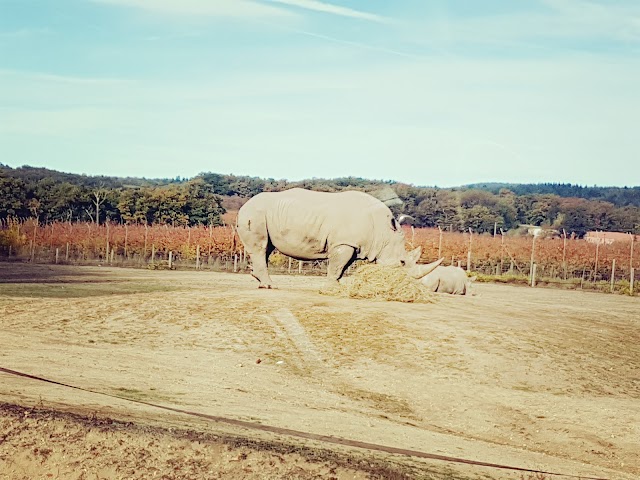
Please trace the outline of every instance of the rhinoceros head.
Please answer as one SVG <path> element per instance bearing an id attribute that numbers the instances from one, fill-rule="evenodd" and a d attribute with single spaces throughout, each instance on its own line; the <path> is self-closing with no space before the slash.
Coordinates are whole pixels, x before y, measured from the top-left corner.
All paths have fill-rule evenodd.
<path id="1" fill-rule="evenodd" d="M 421 256 L 422 250 L 420 246 L 408 252 L 405 250 L 405 236 L 400 224 L 402 220 L 398 221 L 392 217 L 388 241 L 384 248 L 382 248 L 375 261 L 379 264 L 389 266 L 401 266 L 407 268 L 407 274 L 412 277 L 418 279 L 426 275 L 436 268 L 441 263 L 443 259 L 437 261 L 426 265 L 419 265 L 418 262 Z M 409 216 L 404 215 L 404 221 L 413 219 Z"/>
<path id="2" fill-rule="evenodd" d="M 407 275 L 417 279 L 420 279 L 431 272 L 442 263 L 444 257 L 434 262 L 427 264 L 418 264 L 421 254 L 421 246 L 407 252 L 404 247 L 404 237 L 402 242 L 390 249 L 385 249 L 377 260 L 378 264 L 390 266 L 404 266 L 407 270 Z"/>
<path id="3" fill-rule="evenodd" d="M 405 236 L 399 221 L 389 213 L 388 222 L 386 227 L 376 233 L 379 237 L 377 243 L 379 247 L 376 249 L 377 253 L 375 260 L 378 264 L 386 266 L 398 266 L 413 267 L 419 259 L 421 254 L 421 246 L 409 252 L 405 250 Z"/>

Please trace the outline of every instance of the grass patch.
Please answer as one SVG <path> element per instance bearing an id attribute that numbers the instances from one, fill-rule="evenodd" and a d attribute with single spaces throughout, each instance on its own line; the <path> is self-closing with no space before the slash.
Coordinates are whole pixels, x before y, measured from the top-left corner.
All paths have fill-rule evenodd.
<path id="1" fill-rule="evenodd" d="M 421 419 L 411 407 L 409 403 L 404 399 L 386 394 L 370 391 L 345 385 L 338 390 L 338 393 L 354 400 L 366 403 L 372 408 L 388 414 L 407 418 L 418 421 Z"/>
<path id="2" fill-rule="evenodd" d="M 50 284 L 46 283 L 14 283 L 0 284 L 0 296 L 31 298 L 81 298 L 120 295 L 143 294 L 147 293 L 175 291 L 179 288 L 158 283 L 140 282 L 124 282 L 92 283 L 67 283 L 63 284 L 57 283 Z"/>
<path id="3" fill-rule="evenodd" d="M 161 394 L 154 389 L 146 390 L 142 390 L 130 388 L 120 388 L 112 389 L 113 395 L 124 398 L 136 401 L 153 402 L 162 401 L 175 403 L 175 399 L 169 396 Z"/>
<path id="4" fill-rule="evenodd" d="M 613 291 L 611 289 L 611 284 L 609 280 L 589 281 L 591 280 L 573 277 L 565 280 L 557 277 L 546 277 L 542 276 L 536 278 L 536 287 L 548 287 L 566 290 L 577 290 L 594 291 L 604 293 L 614 293 L 626 295 L 630 295 L 630 284 L 628 280 L 616 280 Z M 476 282 L 487 283 L 497 283 L 530 286 L 530 277 L 527 275 L 514 274 L 492 275 L 486 274 L 479 272 L 472 272 L 476 277 Z M 634 295 L 640 294 L 640 281 L 634 284 Z"/>
<path id="5" fill-rule="evenodd" d="M 529 277 L 525 275 L 510 274 L 496 275 L 488 275 L 483 273 L 477 272 L 472 272 L 476 277 L 476 281 L 480 283 L 493 283 L 514 284 L 527 285 L 529 282 Z"/>

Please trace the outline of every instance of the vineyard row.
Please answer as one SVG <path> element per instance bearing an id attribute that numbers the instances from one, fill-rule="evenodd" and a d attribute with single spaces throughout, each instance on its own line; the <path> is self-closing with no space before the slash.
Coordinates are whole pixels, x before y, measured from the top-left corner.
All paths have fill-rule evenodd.
<path id="1" fill-rule="evenodd" d="M 244 258 L 244 250 L 233 226 L 206 226 L 184 227 L 56 222 L 42 226 L 31 220 L 14 221 L 0 223 L 0 254 L 34 261 L 103 262 L 118 260 L 122 263 L 134 261 L 143 262 L 169 259 L 169 251 L 177 264 L 198 261 L 209 265 L 215 259 Z M 428 228 L 413 229 L 405 227 L 407 248 L 422 246 L 422 262 L 429 262 L 441 257 L 445 258 L 444 264 L 456 264 L 474 271 L 492 275 L 508 273 L 529 275 L 535 263 L 538 276 L 564 279 L 580 277 L 589 281 L 609 280 L 613 272 L 616 279 L 629 279 L 632 269 L 640 270 L 640 247 L 634 249 L 635 240 L 630 234 L 629 241 L 598 245 L 582 240 L 566 238 L 538 239 L 528 236 L 518 236 L 449 232 Z M 287 263 L 274 257 L 275 264 Z"/>

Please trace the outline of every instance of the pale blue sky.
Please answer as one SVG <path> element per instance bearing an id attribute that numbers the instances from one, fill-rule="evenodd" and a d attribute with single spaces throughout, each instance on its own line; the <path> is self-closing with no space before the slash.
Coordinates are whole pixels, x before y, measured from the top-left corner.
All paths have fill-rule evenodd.
<path id="1" fill-rule="evenodd" d="M 640 186 L 640 0 L 201 0 L 0 0 L 0 162 L 15 167 L 25 164 L 76 173 L 155 177 L 190 177 L 204 171 L 295 180 L 314 177 L 354 176 L 445 187 L 474 182 L 566 182 L 587 185 Z"/>

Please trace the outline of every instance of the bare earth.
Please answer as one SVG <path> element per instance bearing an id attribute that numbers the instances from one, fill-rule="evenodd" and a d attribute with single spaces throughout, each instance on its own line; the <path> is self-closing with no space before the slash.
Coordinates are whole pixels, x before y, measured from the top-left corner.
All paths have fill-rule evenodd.
<path id="1" fill-rule="evenodd" d="M 5 478 L 457 478 L 536 479 L 560 477 L 382 452 L 250 427 L 267 426 L 474 461 L 577 476 L 627 480 L 640 476 L 640 299 L 613 295 L 493 285 L 476 285 L 476 297 L 439 296 L 435 304 L 414 304 L 337 298 L 319 294 L 322 277 L 274 276 L 280 290 L 257 290 L 257 282 L 245 274 L 27 265 L 0 263 L 0 367 L 38 376 L 91 391 L 75 389 L 0 372 L 0 477 Z M 211 419 L 160 409 L 151 404 L 222 418 Z"/>

